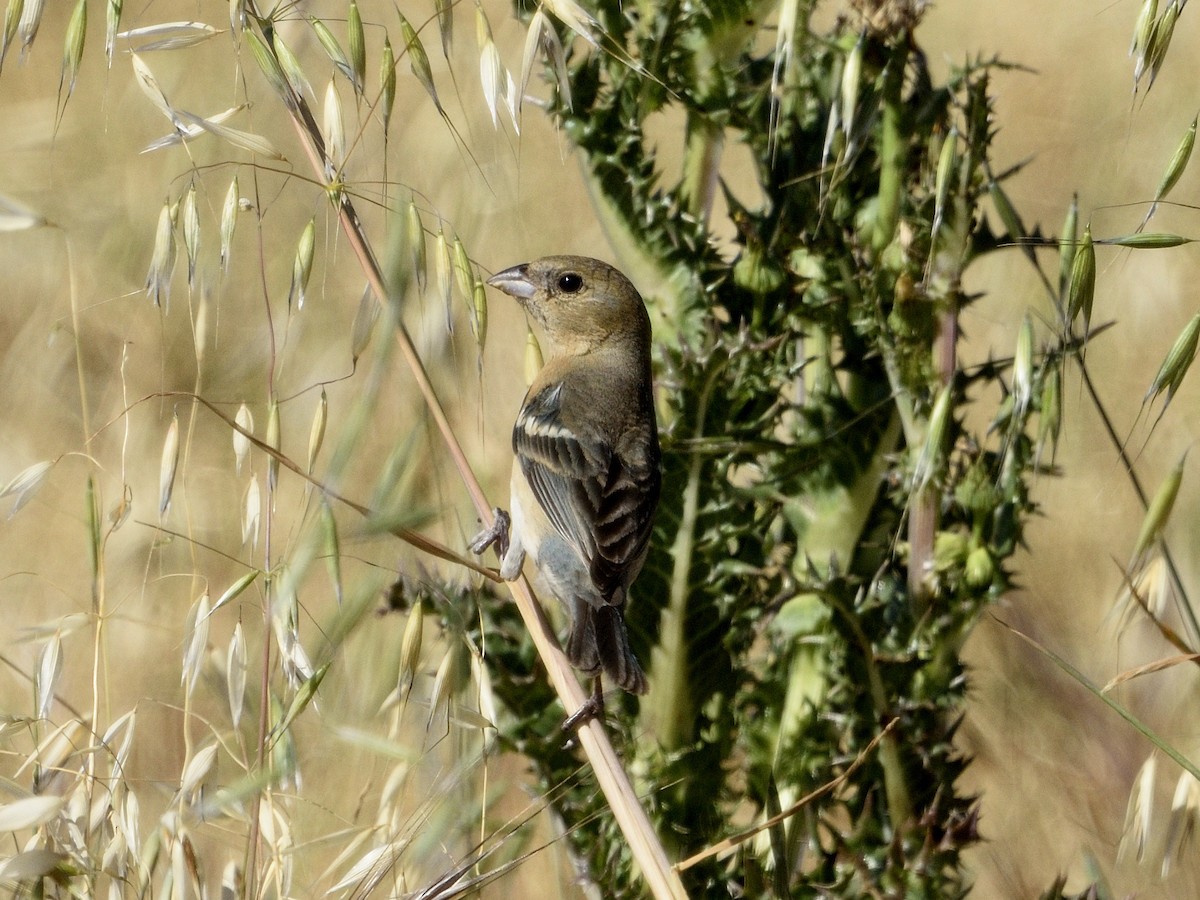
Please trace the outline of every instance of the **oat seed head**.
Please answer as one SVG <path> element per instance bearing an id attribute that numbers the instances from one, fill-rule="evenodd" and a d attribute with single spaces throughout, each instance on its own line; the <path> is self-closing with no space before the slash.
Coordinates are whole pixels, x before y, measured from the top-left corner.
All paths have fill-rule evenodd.
<path id="1" fill-rule="evenodd" d="M 312 271 L 315 253 L 315 217 L 308 221 L 300 236 L 295 254 L 291 284 L 288 296 L 288 303 L 289 309 L 294 306 L 298 310 L 303 309 L 306 298 L 306 293 Z"/>
<path id="2" fill-rule="evenodd" d="M 1161 875 L 1164 879 L 1168 877 L 1173 859 L 1182 858 L 1195 837 L 1197 823 L 1200 818 L 1200 782 L 1190 773 L 1185 771 L 1180 773 L 1173 796 L 1165 841 L 1161 870 Z"/>
<path id="3" fill-rule="evenodd" d="M 1072 327 L 1078 318 L 1082 318 L 1083 333 L 1085 338 L 1089 331 L 1094 299 L 1096 276 L 1096 262 L 1090 222 L 1085 228 L 1073 260 L 1068 291 L 1067 316 L 1067 324 Z"/>
<path id="4" fill-rule="evenodd" d="M 449 61 L 453 41 L 454 19 L 454 0 L 435 0 L 435 6 L 444 57 Z"/>
<path id="5" fill-rule="evenodd" d="M 396 65 L 393 49 L 389 37 L 385 35 L 381 56 L 380 67 L 380 108 L 386 141 L 390 128 L 390 124 L 395 104 L 397 83 L 396 76 Z"/>
<path id="6" fill-rule="evenodd" d="M 1059 293 L 1064 295 L 1068 287 L 1076 253 L 1078 230 L 1078 195 L 1074 194 L 1068 207 L 1060 234 L 1059 245 L 1060 264 L 1059 269 Z"/>
<path id="7" fill-rule="evenodd" d="M 363 21 L 356 0 L 350 0 L 347 16 L 347 32 L 350 62 L 353 73 L 356 88 L 360 94 L 365 84 L 366 68 L 366 45 Z"/>
<path id="8" fill-rule="evenodd" d="M 245 641 L 241 622 L 236 622 L 227 651 L 226 670 L 226 680 L 227 696 L 232 725 L 235 729 L 239 726 L 244 708 L 247 676 L 248 668 Z"/>
<path id="9" fill-rule="evenodd" d="M 173 416 L 165 437 L 161 457 L 159 489 L 159 511 L 160 517 L 165 516 L 170 505 L 174 487 L 179 458 L 179 421 L 177 411 Z"/>
<path id="10" fill-rule="evenodd" d="M 1176 465 L 1163 480 L 1159 486 L 1145 513 L 1132 553 L 1128 571 L 1132 573 L 1137 572 L 1145 563 L 1151 549 L 1161 535 L 1169 519 L 1182 482 L 1187 453 L 1185 452 Z"/>
<path id="11" fill-rule="evenodd" d="M 276 451 L 280 450 L 280 439 L 281 433 L 279 403 L 274 399 L 269 402 L 267 427 L 264 442 L 266 446 Z M 267 462 L 268 477 L 267 482 L 267 490 L 271 500 L 271 506 L 274 507 L 275 497 L 278 479 L 279 465 L 278 459 L 273 455 L 269 455 Z"/>
<path id="12" fill-rule="evenodd" d="M 252 474 L 248 482 L 243 496 L 241 526 L 241 546 L 250 548 L 254 552 L 257 548 L 262 506 L 261 488 L 257 474 Z"/>
<path id="13" fill-rule="evenodd" d="M 1152 751 L 1141 767 L 1129 798 L 1124 826 L 1118 852 L 1118 860 L 1126 855 L 1132 847 L 1138 862 L 1143 861 L 1151 828 L 1153 813 L 1153 797 L 1157 763 L 1157 753 Z"/>
<path id="14" fill-rule="evenodd" d="M 324 103 L 324 125 L 327 166 L 327 177 L 336 178 L 346 163 L 346 139 L 344 127 L 342 106 L 335 82 L 332 78 L 327 86 Z"/>
<path id="15" fill-rule="evenodd" d="M 1150 402 L 1166 391 L 1166 398 L 1163 409 L 1169 405 L 1195 359 L 1200 338 L 1200 314 L 1196 314 L 1187 324 L 1176 339 L 1162 363 L 1143 399 L 1143 403 Z"/>
<path id="16" fill-rule="evenodd" d="M 399 13 L 402 36 L 405 44 L 405 51 L 409 57 L 410 69 L 432 99 L 439 113 L 445 116 L 445 112 L 438 96 L 428 56 L 418 34 L 406 17 Z"/>
<path id="17" fill-rule="evenodd" d="M 302 65 L 282 36 L 277 27 L 272 32 L 272 43 L 275 57 L 286 80 L 297 96 L 315 99 L 315 93 L 304 72 Z"/>
<path id="18" fill-rule="evenodd" d="M 351 63 L 335 36 L 322 19 L 312 16 L 308 20 L 318 40 L 326 54 L 337 70 L 350 81 L 357 91 L 356 77 Z"/>

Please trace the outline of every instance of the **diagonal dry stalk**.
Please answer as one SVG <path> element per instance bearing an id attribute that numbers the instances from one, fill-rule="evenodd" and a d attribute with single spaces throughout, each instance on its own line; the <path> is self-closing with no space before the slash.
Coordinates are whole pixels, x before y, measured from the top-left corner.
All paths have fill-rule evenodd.
<path id="1" fill-rule="evenodd" d="M 578 740 L 594 770 L 598 783 L 655 898 L 683 898 L 687 894 L 631 784 L 600 720 L 591 717 L 578 728 Z M 324 138 L 305 100 L 285 83 L 276 84 L 315 176 L 336 205 L 340 224 L 378 302 L 384 303 L 388 295 L 384 278 L 349 196 L 334 184 L 329 173 L 336 169 L 326 157 Z M 526 579 L 509 584 L 510 590 L 555 690 L 569 715 L 583 708 L 588 699 Z M 396 322 L 396 341 L 485 528 L 493 523 L 494 514 L 452 428 L 408 332 L 402 323 Z"/>

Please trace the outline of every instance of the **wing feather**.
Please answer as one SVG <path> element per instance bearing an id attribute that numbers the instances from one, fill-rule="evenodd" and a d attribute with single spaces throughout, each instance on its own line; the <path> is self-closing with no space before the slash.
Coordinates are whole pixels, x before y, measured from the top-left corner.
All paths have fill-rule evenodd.
<path id="1" fill-rule="evenodd" d="M 593 582 L 604 602 L 624 603 L 623 590 L 631 577 L 631 567 L 639 567 L 648 543 L 659 489 L 657 446 L 652 435 L 644 436 L 644 445 L 623 457 L 609 442 L 592 436 L 578 436 L 563 424 L 561 416 L 564 389 L 562 382 L 546 387 L 527 400 L 518 417 L 513 434 L 513 444 L 532 492 L 556 530 L 572 546 L 588 567 Z"/>

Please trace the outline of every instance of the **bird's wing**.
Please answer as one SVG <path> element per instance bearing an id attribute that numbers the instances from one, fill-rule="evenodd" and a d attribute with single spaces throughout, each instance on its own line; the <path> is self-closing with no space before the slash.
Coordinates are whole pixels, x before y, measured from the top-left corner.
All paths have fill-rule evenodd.
<path id="1" fill-rule="evenodd" d="M 607 600 L 623 585 L 628 568 L 641 560 L 648 542 L 659 488 L 656 453 L 636 454 L 644 459 L 625 458 L 605 441 L 577 435 L 561 421 L 563 386 L 561 382 L 544 388 L 526 401 L 515 424 L 513 442 L 524 474 L 536 498 L 559 534 L 574 547 L 586 564 L 601 596 Z"/>

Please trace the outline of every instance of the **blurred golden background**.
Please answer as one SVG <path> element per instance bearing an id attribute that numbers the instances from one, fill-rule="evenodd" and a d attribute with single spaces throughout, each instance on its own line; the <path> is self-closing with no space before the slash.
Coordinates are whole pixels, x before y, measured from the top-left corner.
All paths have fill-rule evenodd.
<path id="1" fill-rule="evenodd" d="M 351 498 L 370 501 L 397 444 L 403 474 L 382 504 L 460 551 L 477 522 L 381 322 L 356 371 L 349 350 L 363 279 L 300 154 L 288 122 L 245 54 L 239 71 L 227 35 L 176 51 L 142 53 L 170 104 L 205 117 L 242 102 L 244 78 L 257 102 L 229 124 L 270 138 L 288 160 L 259 163 L 213 134 L 151 154 L 138 152 L 171 128 L 135 83 L 125 40 L 106 70 L 97 6 L 75 91 L 65 106 L 55 98 L 69 4 L 50 4 L 27 60 L 10 48 L 0 79 L 0 195 L 23 203 L 50 224 L 0 237 L 0 484 L 41 460 L 56 462 L 26 506 L 0 525 L 0 715 L 34 716 L 36 678 L 49 635 L 61 634 L 62 665 L 50 718 L 112 720 L 134 708 L 138 719 L 130 771 L 145 791 L 142 810 L 165 808 L 210 718 L 227 717 L 221 673 L 234 625 L 242 620 L 252 661 L 261 619 L 249 593 L 211 619 L 200 688 L 186 705 L 180 679 L 189 610 L 206 590 L 214 601 L 248 569 L 271 559 L 319 557 L 320 519 L 302 480 L 285 472 L 254 543 L 241 543 L 245 495 L 252 475 L 265 487 L 267 458 L 256 450 L 239 476 L 227 425 L 174 392 L 196 391 L 232 416 L 244 401 L 263 435 L 272 377 L 285 453 L 303 464 L 322 385 L 328 395 L 329 427 L 316 472 L 345 455 L 334 484 Z M 997 619 L 1057 650 L 1097 683 L 1173 651 L 1143 623 L 1118 631 L 1111 611 L 1143 515 L 1086 395 L 1068 380 L 1059 477 L 1042 477 L 1035 491 L 1044 516 L 1031 524 L 1016 591 L 985 618 L 967 646 L 974 690 L 960 744 L 976 757 L 963 787 L 982 796 L 982 843 L 971 853 L 978 897 L 1036 897 L 1061 872 L 1076 891 L 1090 880 L 1089 856 L 1119 895 L 1175 897 L 1200 895 L 1200 866 L 1185 857 L 1160 874 L 1174 764 L 1160 760 L 1152 827 L 1142 862 L 1131 847 L 1118 859 L 1129 795 L 1151 745 Z M 997 56 L 1023 67 L 997 76 L 996 160 L 1026 168 L 1006 185 L 1026 224 L 1055 235 L 1073 193 L 1097 237 L 1133 232 L 1196 108 L 1193 63 L 1200 46 L 1191 16 L 1183 16 L 1158 83 L 1135 98 L 1128 48 L 1137 5 L 947 0 L 933 8 L 917 36 L 935 73 L 973 56 Z M 485 273 L 549 252 L 613 258 L 565 139 L 528 103 L 517 134 L 502 112 L 494 127 L 479 85 L 473 9 L 459 8 L 452 78 L 433 26 L 421 30 L 450 127 L 402 60 L 386 159 L 375 122 L 355 141 L 366 110 L 340 82 L 350 155 L 346 173 L 369 231 L 387 246 L 383 196 L 404 204 L 415 193 L 426 229 L 457 235 Z M 1138 451 L 1138 470 L 1151 491 L 1193 442 L 1198 384 L 1189 378 L 1153 435 L 1138 418 L 1143 395 L 1175 337 L 1196 310 L 1197 253 L 1188 246 L 1151 253 L 1100 248 L 1095 321 L 1119 323 L 1092 344 L 1087 359 L 1118 429 Z M 409 292 L 403 312 L 491 500 L 506 503 L 510 423 L 521 394 L 526 323 L 515 306 L 495 297 L 481 366 L 466 307 L 456 300 L 451 333 L 433 287 Z M 393 686 L 405 620 L 392 614 L 354 629 L 321 693 L 329 734 L 302 747 L 306 832 L 328 864 L 340 831 L 377 814 L 374 793 L 348 797 L 339 772 L 372 766 L 371 788 L 378 791 L 397 769 L 336 729 L 370 721 Z M 1054 316 L 1027 262 L 1015 252 L 994 255 L 971 269 L 968 289 L 987 294 L 963 316 L 966 361 L 1011 354 L 1024 309 L 1044 325 Z M 158 310 L 144 292 L 160 208 L 184 195 L 195 184 L 202 231 L 196 278 L 189 288 L 181 245 L 168 304 Z M 1122 685 L 1116 695 L 1187 755 L 1200 748 L 1186 703 L 1197 685 L 1191 667 L 1179 667 Z M 422 562 L 391 537 L 369 534 L 354 516 L 338 510 L 346 582 L 359 586 L 361 604 Z M 301 573 L 301 632 L 313 657 L 339 614 L 323 562 Z M 93 473 L 105 522 L 129 488 L 133 512 L 104 545 L 103 598 L 96 600 L 87 539 L 86 483 Z M 227 29 L 227 4 L 164 2 L 126 11 L 125 27 L 197 19 Z M 1189 468 L 1167 535 L 1188 585 L 1194 582 L 1195 478 Z M 1187 171 L 1151 229 L 1197 235 L 1196 171 Z M 316 259 L 303 310 L 286 308 L 295 245 L 315 216 Z M 484 4 L 504 64 L 519 73 L 524 31 L 503 2 Z M 216 262 L 222 202 L 235 172 L 244 199 L 228 277 Z M 406 772 L 411 782 L 444 774 L 449 751 L 418 726 Z M 168 512 L 159 519 L 162 448 L 174 413 L 180 415 L 180 463 Z M 392 4 L 362 0 L 369 60 L 377 60 L 385 21 L 396 40 Z M 309 28 L 299 21 L 280 28 L 303 61 L 324 60 Z M 10 734 L 0 746 L 0 773 L 12 779 L 33 744 Z M 87 616 L 101 600 L 106 617 L 101 659 Z M 418 27 L 431 17 L 433 4 L 405 2 L 401 9 Z M 338 21 L 343 3 L 304 3 L 303 11 Z M 309 69 L 319 107 L 332 66 Z M 660 154 L 668 166 L 678 140 L 664 124 Z M 517 784 L 521 767 L 500 763 L 493 778 Z M 536 885 L 545 854 L 517 873 Z M 296 896 L 311 894 L 297 873 Z"/>

